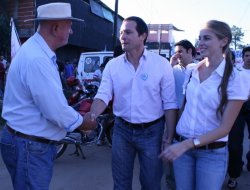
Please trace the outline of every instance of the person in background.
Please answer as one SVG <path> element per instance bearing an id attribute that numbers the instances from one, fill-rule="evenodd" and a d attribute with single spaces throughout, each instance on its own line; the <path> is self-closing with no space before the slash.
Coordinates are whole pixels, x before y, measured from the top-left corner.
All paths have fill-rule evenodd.
<path id="1" fill-rule="evenodd" d="M 102 72 L 104 68 L 101 64 L 95 71 L 93 75 L 93 82 L 92 80 L 91 84 L 94 85 L 98 88 L 99 88 L 102 77 Z"/>
<path id="2" fill-rule="evenodd" d="M 78 73 L 77 72 L 78 59 L 76 58 L 74 58 L 72 64 L 73 62 L 73 69 L 74 67 L 73 75 L 76 77 Z"/>
<path id="3" fill-rule="evenodd" d="M 102 64 L 100 65 L 98 69 L 96 69 L 93 75 L 93 81 L 95 81 L 91 83 L 95 85 L 99 88 L 102 78 L 102 74 L 105 67 L 109 60 L 112 59 L 111 56 L 110 58 L 106 58 Z"/>
<path id="4" fill-rule="evenodd" d="M 244 163 L 242 159 L 243 153 L 243 147 L 244 133 L 245 125 L 247 125 L 248 129 L 249 136 L 247 137 L 250 139 L 250 98 L 248 95 L 248 100 L 244 103 L 236 120 L 229 134 L 228 146 L 229 148 L 229 162 L 228 169 L 229 179 L 227 184 L 228 188 L 233 189 L 234 189 L 238 186 L 237 178 L 240 177 Z M 243 66 L 239 67 L 240 66 L 235 66 L 242 71 L 243 72 L 241 72 L 244 78 L 245 88 L 249 90 L 249 96 L 250 94 L 250 46 L 246 47 L 242 50 Z M 247 170 L 250 171 L 250 149 L 247 154 Z"/>
<path id="5" fill-rule="evenodd" d="M 236 66 L 235 63 L 236 59 L 235 61 L 235 55 L 233 51 L 231 51 L 231 57 L 233 65 Z"/>
<path id="6" fill-rule="evenodd" d="M 89 119 L 90 115 L 85 115 L 86 120 L 77 112 L 70 105 L 69 107 L 64 95 L 56 61 L 56 49 L 67 44 L 69 36 L 72 32 L 71 26 L 73 20 L 81 20 L 71 17 L 71 5 L 68 3 L 51 3 L 42 5 L 37 8 L 37 17 L 27 21 L 36 20 L 40 21 L 36 33 L 22 45 L 12 61 L 8 73 L 3 103 L 2 117 L 6 120 L 6 125 L 3 130 L 1 140 L 1 153 L 3 161 L 10 174 L 14 190 L 48 190 L 50 182 L 52 177 L 54 161 L 56 157 L 56 143 L 65 137 L 67 132 L 72 131 L 77 128 L 84 130 L 95 128 L 96 124 Z"/>
<path id="7" fill-rule="evenodd" d="M 64 75 L 66 81 L 69 77 L 74 76 L 74 68 L 73 63 L 68 60 L 65 61 L 64 70 Z"/>
<path id="8" fill-rule="evenodd" d="M 65 65 L 64 61 L 57 59 L 56 64 L 57 62 L 58 70 L 58 71 L 60 75 L 61 80 L 62 84 L 64 82 L 63 78 L 64 76 L 63 72 L 64 74 L 64 63 Z M 64 87 L 64 84 L 63 85 Z"/>
<path id="9" fill-rule="evenodd" d="M 175 54 L 171 57 L 170 62 L 173 68 L 173 70 L 175 81 L 175 86 L 177 98 L 178 106 L 179 110 L 180 109 L 182 105 L 184 96 L 183 93 L 183 85 L 185 76 L 186 68 L 189 64 L 194 63 L 194 59 L 196 54 L 196 50 L 195 48 L 190 41 L 186 40 L 181 40 L 175 44 Z"/>
<path id="10" fill-rule="evenodd" d="M 169 146 L 161 153 L 160 157 L 166 161 L 173 161 L 176 186 L 177 190 L 183 189 L 188 190 L 200 189 L 205 190 L 221 190 L 227 172 L 228 160 L 228 149 L 227 147 L 228 135 L 241 108 L 248 95 L 248 90 L 246 90 L 243 84 L 243 78 L 238 70 L 234 68 L 231 59 L 231 53 L 229 48 L 232 38 L 231 29 L 227 23 L 215 20 L 209 20 L 200 31 L 199 40 L 199 47 L 201 55 L 206 58 L 194 66 L 189 76 L 186 77 L 184 83 L 186 97 L 185 106 L 176 128 L 175 144 Z"/>
<path id="11" fill-rule="evenodd" d="M 172 55 L 170 59 L 170 64 L 171 64 L 173 68 L 173 72 L 175 80 L 175 88 L 177 99 L 178 105 L 178 109 L 181 109 L 183 102 L 184 97 L 183 90 L 183 85 L 185 76 L 186 68 L 188 65 L 193 63 L 194 58 L 196 54 L 196 50 L 195 48 L 190 41 L 189 41 L 185 39 L 180 41 L 175 44 L 175 54 Z M 166 181 L 168 189 L 175 189 L 174 173 L 173 170 L 172 163 L 168 162 L 167 164 L 166 162 Z"/>
<path id="12" fill-rule="evenodd" d="M 71 77 L 74 77 L 74 70 L 73 63 L 71 62 L 67 59 L 64 63 L 63 78 L 63 87 L 66 98 L 68 98 L 69 94 L 75 93 L 74 92 L 74 87 L 68 84 L 67 80 L 70 80 Z"/>
<path id="13" fill-rule="evenodd" d="M 7 60 L 3 58 L 5 57 L 2 55 L 0 57 L 0 61 L 3 65 L 6 70 L 8 65 L 7 64 Z"/>
<path id="14" fill-rule="evenodd" d="M 105 110 L 111 100 L 113 99 L 113 112 L 116 117 L 114 125 L 112 143 L 112 174 L 114 182 L 114 190 L 126 189 L 127 190 L 132 189 L 132 185 L 134 161 L 137 153 L 140 165 L 140 178 L 141 188 L 145 190 L 161 190 L 161 181 L 163 170 L 162 162 L 158 157 L 161 151 L 163 139 L 164 146 L 168 146 L 172 141 L 176 122 L 177 106 L 174 82 L 174 78 L 171 65 L 166 59 L 152 52 L 146 50 L 144 47 L 148 34 L 148 28 L 146 23 L 140 17 L 132 16 L 123 20 L 120 30 L 120 40 L 122 48 L 125 53 L 109 61 L 104 70 L 101 84 L 96 95 L 90 111 L 93 120 Z M 166 132 L 163 136 L 164 131 L 165 121 L 166 119 Z"/>

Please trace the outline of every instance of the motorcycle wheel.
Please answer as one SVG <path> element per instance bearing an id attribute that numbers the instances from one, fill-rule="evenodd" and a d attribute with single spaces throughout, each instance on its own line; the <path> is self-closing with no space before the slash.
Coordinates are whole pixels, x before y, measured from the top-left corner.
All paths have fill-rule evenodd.
<path id="1" fill-rule="evenodd" d="M 67 144 L 63 143 L 61 144 L 57 144 L 56 149 L 57 147 L 57 152 L 56 159 L 60 157 L 65 151 L 67 147 Z"/>

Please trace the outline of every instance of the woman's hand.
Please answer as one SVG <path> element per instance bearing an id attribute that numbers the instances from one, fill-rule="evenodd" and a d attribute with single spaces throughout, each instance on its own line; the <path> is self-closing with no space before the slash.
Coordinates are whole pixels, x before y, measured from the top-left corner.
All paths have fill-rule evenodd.
<path id="1" fill-rule="evenodd" d="M 167 162 L 171 161 L 171 162 L 173 161 L 183 154 L 183 153 L 192 148 L 194 148 L 194 145 L 192 139 L 188 139 L 186 140 L 178 143 L 172 144 L 174 145 L 166 146 L 165 148 L 159 156 L 159 157 L 163 159 L 163 161 L 167 161 Z"/>

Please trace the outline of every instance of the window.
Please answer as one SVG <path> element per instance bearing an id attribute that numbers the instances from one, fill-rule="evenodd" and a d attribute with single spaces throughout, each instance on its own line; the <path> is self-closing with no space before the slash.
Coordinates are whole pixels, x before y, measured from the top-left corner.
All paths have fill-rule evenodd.
<path id="1" fill-rule="evenodd" d="M 112 22 L 114 22 L 113 16 L 110 10 L 107 9 L 100 4 L 99 4 L 96 2 L 92 0 L 90 0 L 90 2 L 91 12 L 95 14 L 100 17 L 104 18 Z"/>
<path id="2" fill-rule="evenodd" d="M 84 72 L 87 73 L 92 73 L 99 68 L 100 64 L 100 57 L 98 56 L 93 56 L 89 57 L 86 57 L 84 63 Z"/>

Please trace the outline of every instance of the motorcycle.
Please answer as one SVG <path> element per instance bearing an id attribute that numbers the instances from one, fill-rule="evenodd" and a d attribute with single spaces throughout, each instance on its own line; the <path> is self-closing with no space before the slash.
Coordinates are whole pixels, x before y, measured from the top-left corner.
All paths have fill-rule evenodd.
<path id="1" fill-rule="evenodd" d="M 112 130 L 114 122 L 114 118 L 112 115 L 108 114 L 104 114 L 97 117 L 97 125 L 96 129 L 86 132 L 77 129 L 77 130 L 68 133 L 65 138 L 58 142 L 57 147 L 57 154 L 56 158 L 58 158 L 63 155 L 63 154 L 66 150 L 67 146 L 71 144 L 75 145 L 75 151 L 70 155 L 75 155 L 80 156 L 80 154 L 83 159 L 87 159 L 82 150 L 82 145 L 87 145 L 96 144 L 96 143 L 100 138 L 102 133 L 105 132 L 105 134 L 109 144 L 112 145 Z M 108 124 L 103 125 L 105 124 L 103 123 L 108 122 Z"/>
<path id="2" fill-rule="evenodd" d="M 85 145 L 96 144 L 101 137 L 104 132 L 107 141 L 111 147 L 112 143 L 112 136 L 114 121 L 114 116 L 110 105 L 104 112 L 104 113 L 98 116 L 96 120 L 98 124 L 94 130 L 84 131 L 77 129 L 72 132 L 68 132 L 65 138 L 64 138 L 57 143 L 57 154 L 56 159 L 63 155 L 66 150 L 67 146 L 71 144 L 75 146 L 75 151 L 70 155 L 75 155 L 80 156 L 80 154 L 83 159 L 87 159 L 82 150 L 82 146 Z M 77 79 L 72 77 L 67 80 L 67 84 L 72 87 L 74 87 L 75 92 L 68 98 L 68 104 L 71 106 L 83 116 L 87 112 L 89 111 L 94 97 L 97 92 L 97 87 L 88 83 L 82 86 Z"/>

